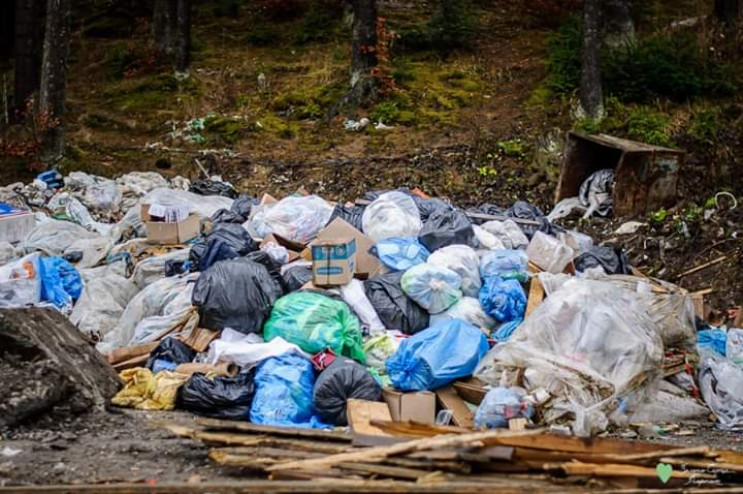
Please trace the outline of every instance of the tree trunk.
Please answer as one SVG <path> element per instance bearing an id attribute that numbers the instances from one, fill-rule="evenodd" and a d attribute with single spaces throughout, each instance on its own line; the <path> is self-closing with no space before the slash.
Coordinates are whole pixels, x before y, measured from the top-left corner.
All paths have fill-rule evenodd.
<path id="1" fill-rule="evenodd" d="M 377 13 L 376 0 L 353 0 L 353 8 L 354 16 L 352 32 L 351 89 L 348 100 L 349 104 L 357 105 L 372 95 L 376 89 L 376 83 L 371 72 L 378 64 L 376 48 L 377 44 Z"/>
<path id="2" fill-rule="evenodd" d="M 40 74 L 43 45 L 43 2 L 36 0 L 15 0 L 15 36 L 14 45 L 15 67 L 14 104 L 16 110 L 23 110 L 28 99 L 34 96 L 40 85 Z"/>
<path id="3" fill-rule="evenodd" d="M 584 0 L 584 23 L 583 42 L 581 62 L 581 81 L 579 95 L 581 113 L 592 120 L 600 120 L 604 114 L 601 78 L 600 59 L 601 39 L 600 32 L 601 10 L 601 0 Z"/>
<path id="4" fill-rule="evenodd" d="M 632 5 L 631 0 L 604 0 L 604 27 L 605 31 L 604 42 L 610 47 L 619 47 L 631 45 L 635 40 L 635 32 L 634 23 L 631 15 L 632 9 Z"/>
<path id="5" fill-rule="evenodd" d="M 58 122 L 45 132 L 43 139 L 43 145 L 42 160 L 48 164 L 54 164 L 63 156 L 65 145 L 65 128 L 63 120 L 65 109 L 67 73 L 67 61 L 69 49 L 70 27 L 70 0 L 48 0 L 47 6 L 46 27 L 44 39 L 39 100 L 39 112 Z"/>
<path id="6" fill-rule="evenodd" d="M 177 19 L 176 56 L 175 71 L 181 73 L 187 73 L 189 68 L 190 61 L 191 41 L 191 0 L 177 0 Z"/>
<path id="7" fill-rule="evenodd" d="M 162 59 L 167 59 L 171 57 L 175 51 L 176 42 L 177 6 L 177 0 L 156 0 L 153 13 L 153 33 L 155 53 Z"/>

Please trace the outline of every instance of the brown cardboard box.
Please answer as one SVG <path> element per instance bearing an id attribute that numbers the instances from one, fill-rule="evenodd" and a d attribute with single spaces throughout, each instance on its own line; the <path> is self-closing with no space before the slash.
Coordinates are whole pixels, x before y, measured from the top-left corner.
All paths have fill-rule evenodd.
<path id="1" fill-rule="evenodd" d="M 383 393 L 385 400 L 388 404 L 393 421 L 411 421 L 428 424 L 434 424 L 436 415 L 436 396 L 434 393 L 427 391 L 405 393 L 389 388 L 384 388 Z"/>
<path id="2" fill-rule="evenodd" d="M 200 234 L 200 220 L 198 216 L 192 214 L 185 220 L 175 223 L 157 222 L 151 221 L 148 204 L 142 204 L 141 216 L 146 228 L 148 241 L 151 243 L 162 244 L 181 244 L 196 237 Z"/>
<path id="3" fill-rule="evenodd" d="M 350 283 L 356 273 L 356 240 L 350 236 L 331 240 L 317 241 L 311 243 L 313 283 L 317 286 L 341 286 Z"/>
<path id="4" fill-rule="evenodd" d="M 356 229 L 341 218 L 335 218 L 317 237 L 316 242 L 330 241 L 338 239 L 351 237 L 355 239 L 356 243 L 356 276 L 362 278 L 368 278 L 386 272 L 379 259 L 368 251 L 374 246 L 373 240 Z"/>

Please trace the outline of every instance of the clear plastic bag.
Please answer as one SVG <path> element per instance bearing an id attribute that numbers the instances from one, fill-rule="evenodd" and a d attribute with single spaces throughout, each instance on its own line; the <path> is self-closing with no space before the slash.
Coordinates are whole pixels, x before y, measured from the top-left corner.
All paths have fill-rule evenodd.
<path id="1" fill-rule="evenodd" d="M 317 236 L 325 227 L 333 212 L 333 207 L 319 196 L 313 195 L 309 196 L 293 196 L 287 197 L 274 204 L 261 206 L 251 221 L 252 227 L 261 238 L 273 233 L 292 241 L 307 244 Z"/>
<path id="2" fill-rule="evenodd" d="M 538 230 L 534 235 L 526 250 L 529 260 L 537 266 L 545 271 L 556 274 L 561 273 L 572 260 L 575 255 L 573 249 L 554 237 L 548 235 Z"/>
<path id="3" fill-rule="evenodd" d="M 518 225 L 511 219 L 503 221 L 489 221 L 481 225 L 482 229 L 498 238 L 506 249 L 523 249 L 527 247 L 529 240 Z"/>
<path id="4" fill-rule="evenodd" d="M 36 227 L 26 238 L 20 245 L 26 252 L 41 251 L 49 255 L 62 255 L 71 245 L 83 240 L 94 240 L 100 238 L 100 235 L 91 232 L 81 226 L 71 222 L 55 220 L 50 220 L 39 223 Z"/>
<path id="5" fill-rule="evenodd" d="M 435 266 L 449 269 L 457 273 L 461 276 L 462 280 L 461 290 L 465 297 L 477 297 L 482 286 L 479 269 L 479 258 L 475 250 L 470 247 L 463 245 L 452 245 L 436 250 L 428 259 L 428 263 Z"/>
<path id="6" fill-rule="evenodd" d="M 589 436 L 601 431 L 647 396 L 647 392 L 662 377 L 663 347 L 657 327 L 647 312 L 645 305 L 625 291 L 607 284 L 573 278 L 547 298 L 524 322 L 507 343 L 496 345 L 482 361 L 475 375 L 487 383 L 496 386 L 500 385 L 504 370 L 523 369 L 523 386 L 529 393 L 543 387 L 553 398 L 541 411 L 547 424 L 569 415 L 573 418 L 573 432 L 580 436 Z"/>
<path id="7" fill-rule="evenodd" d="M 381 374 L 386 374 L 386 360 L 395 353 L 399 347 L 401 343 L 405 338 L 401 332 L 392 330 L 368 339 L 364 344 L 364 350 L 367 366 L 376 370 Z"/>
<path id="8" fill-rule="evenodd" d="M 473 225 L 473 230 L 480 249 L 486 250 L 503 249 L 506 247 L 501 240 L 497 237 L 491 233 L 485 230 L 481 226 Z"/>
<path id="9" fill-rule="evenodd" d="M 743 426 L 743 370 L 731 361 L 712 352 L 706 351 L 702 358 L 699 370 L 698 380 L 702 396 L 705 402 L 718 419 L 718 427 L 727 430 L 740 430 Z"/>
<path id="10" fill-rule="evenodd" d="M 392 191 L 381 195 L 365 208 L 362 218 L 363 232 L 375 242 L 381 241 L 390 238 L 418 237 L 422 228 L 419 210 L 412 198 L 402 192 Z"/>
<path id="11" fill-rule="evenodd" d="M 80 201 L 89 209 L 102 212 L 118 212 L 122 198 L 121 194 L 115 182 L 100 176 L 89 175 L 83 172 L 72 172 L 65 179 L 65 184 Z"/>
<path id="12" fill-rule="evenodd" d="M 463 280 L 457 273 L 452 270 L 431 265 L 426 263 L 414 267 L 405 272 L 401 279 L 401 287 L 405 294 L 431 314 L 437 314 L 443 312 L 458 302 L 462 297 L 461 285 Z"/>
<path id="13" fill-rule="evenodd" d="M 500 250 L 493 250 L 484 255 L 480 261 L 480 276 L 484 279 L 491 277 L 499 277 L 505 279 L 515 279 L 520 281 L 524 281 L 528 280 L 528 257 L 525 251 L 521 250 L 505 249 Z"/>
<path id="14" fill-rule="evenodd" d="M 498 387 L 488 391 L 483 400 L 476 411 L 474 419 L 475 427 L 479 429 L 484 428 L 508 428 L 509 420 L 515 418 L 522 418 L 531 419 L 534 414 L 534 407 L 525 400 L 526 392 L 523 388 L 515 387 L 508 388 L 504 387 Z"/>
<path id="15" fill-rule="evenodd" d="M 488 335 L 495 328 L 497 324 L 495 320 L 487 314 L 483 310 L 478 299 L 470 297 L 463 297 L 460 301 L 455 304 L 445 312 L 431 316 L 431 325 L 435 324 L 446 319 L 460 319 L 486 331 Z"/>
<path id="16" fill-rule="evenodd" d="M 42 288 L 41 278 L 38 267 L 40 255 L 37 253 L 33 253 L 22 258 L 0 267 L 0 308 L 15 308 L 38 304 L 41 300 Z"/>
<path id="17" fill-rule="evenodd" d="M 167 276 L 165 275 L 166 264 L 170 261 L 187 261 L 189 258 L 190 249 L 178 249 L 163 255 L 153 256 L 139 262 L 136 265 L 133 272 L 132 279 L 139 289 L 143 289 L 152 283 Z"/>
<path id="18" fill-rule="evenodd" d="M 726 353 L 727 358 L 737 365 L 743 365 L 743 329 L 731 328 L 727 330 Z"/>
<path id="19" fill-rule="evenodd" d="M 79 271 L 84 281 L 83 291 L 70 316 L 70 321 L 81 331 L 89 335 L 103 336 L 115 328 L 129 302 L 137 294 L 138 289 L 134 283 L 117 272 L 114 266 L 105 266 L 101 268 Z"/>

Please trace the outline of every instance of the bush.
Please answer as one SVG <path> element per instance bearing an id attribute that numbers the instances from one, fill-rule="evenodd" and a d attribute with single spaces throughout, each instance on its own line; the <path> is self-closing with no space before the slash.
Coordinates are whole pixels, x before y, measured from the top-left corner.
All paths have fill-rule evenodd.
<path id="1" fill-rule="evenodd" d="M 667 147 L 674 147 L 674 143 L 668 132 L 668 127 L 671 120 L 666 116 L 658 113 L 647 107 L 638 107 L 630 111 L 626 123 L 627 136 L 631 139 L 650 144 Z"/>
<path id="2" fill-rule="evenodd" d="M 297 44 L 303 44 L 309 42 L 323 42 L 331 40 L 335 37 L 339 30 L 339 22 L 342 17 L 343 9 L 342 4 L 336 1 L 330 0 L 314 0 L 310 6 L 309 10 L 303 17 L 301 25 L 297 29 L 294 36 L 294 42 Z"/>
<path id="3" fill-rule="evenodd" d="M 446 50 L 471 47 L 478 30 L 477 18 L 474 14 L 468 0 L 439 0 L 439 5 L 437 11 L 430 21 L 428 28 L 433 45 L 439 49 Z"/>
<path id="4" fill-rule="evenodd" d="M 582 23 L 578 17 L 572 17 L 561 26 L 557 33 L 551 36 L 548 41 L 547 67 L 550 74 L 547 81 L 547 88 L 556 93 L 570 93 L 576 90 L 580 85 L 581 63 L 580 57 L 582 40 Z"/>

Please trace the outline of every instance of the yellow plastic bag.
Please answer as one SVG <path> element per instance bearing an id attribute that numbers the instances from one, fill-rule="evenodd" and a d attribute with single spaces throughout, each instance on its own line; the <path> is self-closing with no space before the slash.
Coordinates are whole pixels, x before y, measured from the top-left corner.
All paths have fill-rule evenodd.
<path id="1" fill-rule="evenodd" d="M 125 384 L 124 388 L 112 398 L 112 403 L 118 406 L 146 410 L 172 410 L 175 406 L 176 395 L 179 388 L 190 376 L 168 371 L 162 371 L 154 374 L 148 369 L 139 367 L 122 371 L 119 375 Z"/>

